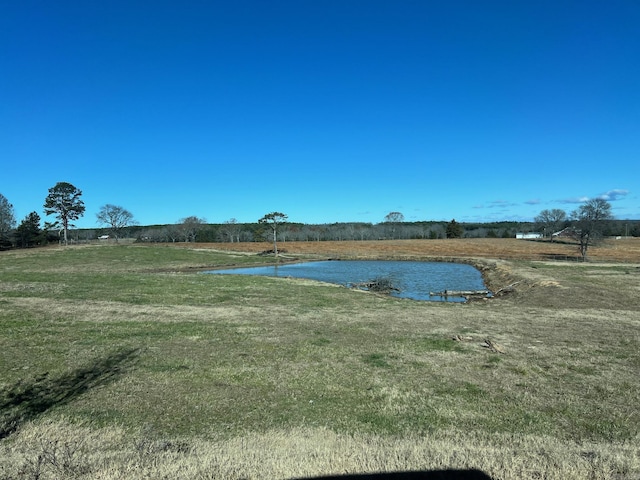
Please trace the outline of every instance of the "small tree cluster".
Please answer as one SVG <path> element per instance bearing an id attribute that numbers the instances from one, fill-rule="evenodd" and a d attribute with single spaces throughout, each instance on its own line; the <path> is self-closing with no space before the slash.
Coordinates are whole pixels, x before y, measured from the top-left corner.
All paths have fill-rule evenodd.
<path id="1" fill-rule="evenodd" d="M 613 218 L 611 211 L 611 204 L 603 199 L 596 198 L 587 201 L 568 216 L 562 209 L 542 210 L 535 220 L 549 238 L 553 241 L 555 234 L 565 226 L 568 231 L 568 235 L 576 240 L 579 245 L 579 251 L 583 261 L 586 261 L 589 247 L 599 242 L 603 237 L 608 225 Z"/>
<path id="2" fill-rule="evenodd" d="M 0 193 L 0 248 L 10 247 L 14 245 L 24 248 L 46 243 L 55 238 L 66 246 L 69 242 L 69 230 L 76 225 L 72 224 L 85 214 L 85 206 L 82 197 L 82 191 L 68 182 L 59 182 L 49 189 L 43 205 L 45 216 L 54 215 L 56 219 L 52 222 L 47 222 L 41 227 L 41 218 L 35 211 L 28 214 L 17 227 L 13 211 L 13 207 L 4 196 Z M 97 216 L 97 221 L 108 228 L 110 234 L 118 240 L 124 228 L 135 224 L 132 213 L 122 207 L 110 204 L 102 206 Z M 89 230 L 84 232 L 89 235 Z"/>

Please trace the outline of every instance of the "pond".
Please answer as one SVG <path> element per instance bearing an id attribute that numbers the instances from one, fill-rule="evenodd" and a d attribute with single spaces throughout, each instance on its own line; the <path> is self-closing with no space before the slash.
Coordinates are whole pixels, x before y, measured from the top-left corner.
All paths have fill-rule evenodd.
<path id="1" fill-rule="evenodd" d="M 275 277 L 291 277 L 308 279 L 348 286 L 377 279 L 388 279 L 398 291 L 391 291 L 392 296 L 419 300 L 461 302 L 465 301 L 464 297 L 452 295 L 435 295 L 431 293 L 442 293 L 446 291 L 483 291 L 487 290 L 479 270 L 467 264 L 441 262 L 348 260 L 350 261 L 319 261 L 271 266 L 267 266 L 206 271 L 211 274 L 232 274 L 255 275 Z"/>

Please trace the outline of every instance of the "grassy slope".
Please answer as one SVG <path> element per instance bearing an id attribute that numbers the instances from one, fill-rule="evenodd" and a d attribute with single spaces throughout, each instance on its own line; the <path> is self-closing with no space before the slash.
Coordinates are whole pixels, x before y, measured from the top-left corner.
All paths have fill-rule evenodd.
<path id="1" fill-rule="evenodd" d="M 261 257 L 165 247 L 103 246 L 2 253 L 0 260 L 0 401 L 2 415 L 0 453 L 11 459 L 0 473 L 34 478 L 37 467 L 55 478 L 55 461 L 38 465 L 37 458 L 49 458 L 56 440 L 77 436 L 70 456 L 89 479 L 108 471 L 112 478 L 133 478 L 123 473 L 128 467 L 176 478 L 168 469 L 184 465 L 184 479 L 215 470 L 223 478 L 279 478 L 341 471 L 476 466 L 501 479 L 544 475 L 548 478 L 632 478 L 640 472 L 637 444 L 639 437 L 640 312 L 638 267 L 630 265 L 576 265 L 536 262 L 500 263 L 500 279 L 521 279 L 516 292 L 495 301 L 457 305 L 402 301 L 300 280 L 202 275 L 188 268 L 266 261 Z M 494 353 L 480 345 L 488 338 L 502 346 L 506 354 Z M 113 459 L 94 459 L 96 450 L 113 452 Z"/>

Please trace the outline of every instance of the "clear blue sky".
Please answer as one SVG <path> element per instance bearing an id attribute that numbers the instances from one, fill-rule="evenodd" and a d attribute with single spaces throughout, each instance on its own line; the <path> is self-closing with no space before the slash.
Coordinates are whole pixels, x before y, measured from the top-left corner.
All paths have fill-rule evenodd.
<path id="1" fill-rule="evenodd" d="M 293 222 L 318 223 L 357 221 L 378 223 L 391 211 L 401 211 L 407 220 L 456 220 L 466 222 L 531 219 L 543 209 L 560 208 L 570 212 L 587 198 L 601 197 L 610 200 L 617 219 L 640 219 L 640 4 L 639 0 L 431 1 L 386 0 L 68 1 L 0 0 L 0 192 L 13 204 L 18 223 L 32 210 L 44 217 L 42 205 L 50 187 L 62 180 L 82 189 L 87 213 L 76 225 L 92 229 L 100 206 L 109 203 L 129 209 L 140 224 L 174 223 L 193 214 L 215 224 L 229 219 L 252 223 L 273 210 L 286 213 Z"/>

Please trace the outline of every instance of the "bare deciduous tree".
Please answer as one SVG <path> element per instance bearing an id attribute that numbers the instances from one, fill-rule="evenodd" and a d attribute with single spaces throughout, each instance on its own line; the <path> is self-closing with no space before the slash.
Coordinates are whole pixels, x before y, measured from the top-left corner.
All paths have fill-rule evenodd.
<path id="1" fill-rule="evenodd" d="M 557 232 L 561 227 L 563 223 L 567 221 L 567 215 L 565 211 L 561 209 L 552 209 L 550 210 L 546 209 L 541 211 L 539 215 L 534 218 L 535 222 L 539 224 L 543 229 L 545 236 L 549 235 L 552 242 L 554 238 L 553 234 Z"/>
<path id="2" fill-rule="evenodd" d="M 404 222 L 404 215 L 400 212 L 393 211 L 387 214 L 384 219 L 384 222 L 389 225 L 391 234 L 391 238 L 394 239 L 396 234 L 397 225 Z"/>
<path id="3" fill-rule="evenodd" d="M 104 225 L 108 225 L 110 233 L 114 236 L 117 243 L 121 231 L 126 227 L 135 224 L 133 216 L 129 211 L 120 206 L 109 204 L 102 206 L 97 216 L 97 220 Z"/>
<path id="4" fill-rule="evenodd" d="M 221 230 L 225 237 L 228 238 L 231 243 L 236 242 L 240 242 L 241 226 L 234 217 L 229 220 L 224 222 L 224 225 Z"/>
<path id="5" fill-rule="evenodd" d="M 580 243 L 580 251 L 583 261 L 586 261 L 588 248 L 602 238 L 602 231 L 607 220 L 612 220 L 613 216 L 611 212 L 611 207 L 610 203 L 602 199 L 593 199 L 586 202 L 573 212 L 571 216 L 574 222 L 574 235 Z"/>
<path id="6" fill-rule="evenodd" d="M 197 235 L 202 226 L 207 221 L 203 218 L 199 218 L 195 216 L 190 216 L 180 220 L 180 224 L 178 225 L 178 229 L 180 233 L 185 240 L 185 242 L 196 242 Z"/>

